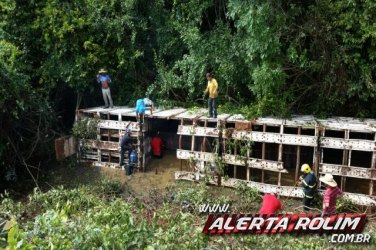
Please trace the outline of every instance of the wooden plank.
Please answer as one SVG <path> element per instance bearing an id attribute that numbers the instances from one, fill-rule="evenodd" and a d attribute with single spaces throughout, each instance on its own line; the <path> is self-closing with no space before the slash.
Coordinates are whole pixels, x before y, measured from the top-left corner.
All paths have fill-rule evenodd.
<path id="1" fill-rule="evenodd" d="M 179 119 L 194 120 L 202 116 L 204 114 L 198 113 L 194 113 L 190 111 L 186 111 L 174 117 L 175 119 Z"/>
<path id="2" fill-rule="evenodd" d="M 100 126 L 97 126 L 97 141 L 100 141 L 101 137 L 100 133 L 101 129 Z M 101 162 L 101 149 L 99 148 L 97 148 L 97 156 L 98 160 L 96 161 Z"/>
<path id="3" fill-rule="evenodd" d="M 65 137 L 61 137 L 55 140 L 55 148 L 56 158 L 59 162 L 60 161 L 68 157 L 73 155 L 73 154 L 77 153 L 77 144 L 76 139 L 72 136 L 63 136 Z"/>
<path id="4" fill-rule="evenodd" d="M 269 126 L 279 126 L 283 124 L 287 127 L 296 127 L 301 126 L 304 128 L 313 128 L 317 125 L 316 119 L 312 116 L 293 116 L 289 119 L 283 119 L 272 117 L 263 117 L 259 118 L 252 122 L 257 125 L 261 125 L 265 124 Z"/>
<path id="5" fill-rule="evenodd" d="M 251 157 L 251 150 L 252 146 L 250 141 L 247 141 L 247 158 L 250 159 Z M 247 181 L 250 181 L 251 169 L 249 166 L 247 169 L 246 177 Z M 250 130 L 252 130 L 252 125 L 251 123 Z"/>
<path id="6" fill-rule="evenodd" d="M 109 114 L 114 115 L 120 115 L 129 113 L 135 111 L 135 108 L 131 107 L 121 107 L 120 108 L 113 110 L 111 110 L 110 109 Z"/>
<path id="7" fill-rule="evenodd" d="M 329 173 L 333 175 L 343 176 L 356 178 L 376 180 L 376 169 L 358 167 L 341 165 L 331 164 L 321 163 L 320 166 L 320 173 L 324 174 Z"/>
<path id="8" fill-rule="evenodd" d="M 293 145 L 308 146 L 313 147 L 317 145 L 317 136 L 301 135 L 284 134 L 264 132 L 254 131 L 244 131 L 234 130 L 231 134 L 231 139 L 244 140 L 250 140 L 256 142 L 285 144 L 288 145 Z M 219 130 L 216 128 L 193 127 L 191 126 L 179 126 L 178 130 L 178 134 L 185 135 L 207 136 L 212 137 L 218 137 Z M 225 128 L 223 135 L 225 139 L 227 132 Z"/>
<path id="9" fill-rule="evenodd" d="M 190 136 L 194 135 L 197 136 L 214 137 L 218 137 L 219 130 L 218 128 L 202 127 L 189 126 L 179 125 L 177 134 L 180 135 L 186 135 Z"/>
<path id="10" fill-rule="evenodd" d="M 247 139 L 256 142 L 281 144 L 292 145 L 309 146 L 313 147 L 317 145 L 317 137 L 314 136 L 302 135 L 284 134 L 267 132 L 251 131 L 250 132 L 244 131 L 235 131 L 231 134 L 233 139 Z"/>
<path id="11" fill-rule="evenodd" d="M 373 171 L 376 167 L 376 151 L 373 151 L 372 155 L 371 168 Z M 374 183 L 372 179 L 370 182 L 369 191 L 369 195 L 373 195 L 373 189 Z M 376 132 L 374 135 L 374 140 L 376 144 Z"/>
<path id="12" fill-rule="evenodd" d="M 173 109 L 165 110 L 158 112 L 153 112 L 153 114 L 148 117 L 158 118 L 171 119 L 173 117 L 183 113 L 186 112 L 186 109 L 182 108 L 177 108 Z"/>
<path id="13" fill-rule="evenodd" d="M 275 193 L 282 196 L 290 197 L 303 198 L 303 188 L 299 187 L 287 186 L 281 186 L 250 181 L 243 180 L 231 178 L 222 180 L 222 186 L 228 187 L 235 188 L 241 183 L 245 183 L 248 187 L 253 188 L 263 193 Z M 205 175 L 189 172 L 176 171 L 174 175 L 175 180 L 180 180 L 197 181 L 204 178 L 209 183 L 216 186 L 217 180 L 217 176 L 209 176 L 209 178 L 205 178 Z M 354 202 L 355 204 L 367 206 L 376 206 L 376 202 L 375 197 L 370 196 L 361 194 L 349 193 L 344 192 L 344 197 Z M 320 195 L 323 195 L 324 191 L 319 191 Z"/>
<path id="14" fill-rule="evenodd" d="M 113 106 L 115 107 L 111 109 L 109 108 L 105 109 L 104 107 L 95 107 L 87 109 L 82 109 L 81 111 L 84 113 L 109 113 L 107 112 L 112 111 L 120 108 L 122 107 L 117 106 Z"/>
<path id="15" fill-rule="evenodd" d="M 99 128 L 104 129 L 114 129 L 123 130 L 130 129 L 130 130 L 135 132 L 140 130 L 139 129 L 140 125 L 136 122 L 124 121 L 106 120 L 100 120 L 98 126 Z"/>
<path id="16" fill-rule="evenodd" d="M 320 146 L 324 148 L 342 149 L 349 150 L 372 151 L 371 152 L 376 150 L 376 142 L 370 140 L 352 139 L 333 138 L 327 137 L 322 137 L 320 142 Z"/>
<path id="17" fill-rule="evenodd" d="M 347 117 L 333 117 L 331 118 L 325 119 L 321 119 L 317 120 L 320 124 L 322 126 L 328 128 L 326 129 L 335 130 L 344 130 L 348 129 L 353 132 L 376 132 L 376 120 L 372 119 L 366 119 L 362 121 L 358 119 Z"/>
<path id="18" fill-rule="evenodd" d="M 202 141 L 201 145 L 201 149 L 202 153 L 204 151 L 206 151 L 206 142 L 207 136 L 205 135 Z M 207 128 L 207 124 L 208 122 L 209 121 L 205 120 L 204 125 L 205 128 Z"/>
<path id="19" fill-rule="evenodd" d="M 243 121 L 245 120 L 245 117 L 243 115 L 239 114 L 234 114 L 236 115 L 232 115 L 226 119 L 226 121 L 232 123 L 230 122 Z"/>
<path id="20" fill-rule="evenodd" d="M 266 145 L 264 141 L 262 144 L 262 160 L 265 160 L 265 155 Z M 264 183 L 264 181 L 265 175 L 264 170 L 262 170 L 261 182 Z M 267 132 L 266 131 L 266 124 L 263 124 L 263 133 Z"/>
<path id="21" fill-rule="evenodd" d="M 209 162 L 215 162 L 215 155 L 212 153 L 206 152 L 202 152 L 186 150 L 177 150 L 177 158 L 180 159 L 188 160 L 191 159 Z"/>
<path id="22" fill-rule="evenodd" d="M 283 144 L 281 143 L 279 144 L 278 155 L 278 162 L 282 162 L 283 150 Z M 279 172 L 278 177 L 278 186 L 281 186 L 281 172 Z M 284 126 L 282 123 L 280 126 L 280 134 L 283 135 L 284 131 Z"/>
<path id="23" fill-rule="evenodd" d="M 283 162 L 280 162 L 268 160 L 264 160 L 256 158 L 250 158 L 246 159 L 246 157 L 242 157 L 234 155 L 229 154 L 225 154 L 224 157 L 224 161 L 226 164 L 230 164 L 236 166 L 244 166 L 247 164 L 248 169 L 249 168 L 253 168 L 265 170 L 282 173 L 288 173 L 288 172 L 285 168 L 284 170 L 284 166 Z"/>
<path id="24" fill-rule="evenodd" d="M 300 165 L 301 165 L 300 161 L 301 153 L 300 155 L 301 149 L 299 145 L 297 147 L 296 157 L 296 161 L 295 178 L 295 184 L 298 181 L 300 169 Z M 302 127 L 300 125 L 298 128 L 298 136 L 302 135 L 301 134 Z"/>
<path id="25" fill-rule="evenodd" d="M 224 120 L 225 122 L 229 117 L 233 116 L 229 114 L 220 114 L 216 117 L 218 118 L 214 118 L 208 117 L 205 115 L 200 116 L 199 120 L 204 121 L 204 120 L 208 120 L 210 122 L 215 122 L 220 120 Z"/>
<path id="26" fill-rule="evenodd" d="M 231 159 L 233 156 L 235 159 L 235 160 L 239 158 L 243 158 L 245 157 L 238 156 L 237 153 L 237 141 L 236 139 L 234 140 L 235 142 L 234 155 L 231 155 Z M 235 179 L 237 175 L 237 166 L 236 164 L 232 164 L 234 165 L 233 168 L 233 175 Z M 245 166 L 245 163 L 244 164 Z"/>
<path id="27" fill-rule="evenodd" d="M 348 166 L 349 150 L 344 149 L 343 151 L 342 164 L 342 165 L 347 166 Z M 344 176 L 341 176 L 341 187 L 342 191 L 346 191 L 345 190 L 346 185 L 345 184 L 346 180 Z M 344 134 L 345 134 L 344 137 L 345 135 L 344 139 L 346 140 L 349 139 L 349 130 L 347 129 Z"/>
<path id="28" fill-rule="evenodd" d="M 182 148 L 182 135 L 179 135 L 179 140 L 178 144 L 179 148 L 177 149 L 181 150 Z M 181 159 L 180 162 L 180 170 L 182 171 L 183 166 L 182 162 L 183 163 Z M 183 126 L 184 122 L 184 119 L 182 118 L 181 118 L 180 122 L 181 120 L 180 126 Z"/>
<path id="29" fill-rule="evenodd" d="M 119 164 L 120 163 L 104 162 L 93 162 L 92 165 L 98 167 L 114 168 L 121 168 Z"/>
<path id="30" fill-rule="evenodd" d="M 86 154 L 82 155 L 81 159 L 96 161 L 98 160 L 97 154 Z"/>

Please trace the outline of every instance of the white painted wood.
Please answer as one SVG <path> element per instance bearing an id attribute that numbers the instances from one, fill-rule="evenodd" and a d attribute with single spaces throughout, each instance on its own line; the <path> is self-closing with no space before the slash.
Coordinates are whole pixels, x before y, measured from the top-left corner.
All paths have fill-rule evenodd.
<path id="1" fill-rule="evenodd" d="M 291 145 L 309 146 L 313 147 L 317 145 L 317 137 L 313 136 L 304 135 L 284 134 L 264 132 L 254 131 L 233 131 L 231 138 L 236 139 L 248 139 L 255 142 L 260 142 L 273 143 Z M 226 132 L 223 133 L 226 135 Z"/>
<path id="2" fill-rule="evenodd" d="M 190 160 L 190 159 L 194 160 L 198 160 L 210 162 L 214 162 L 215 160 L 215 155 L 214 153 L 202 152 L 193 151 L 187 150 L 183 150 L 179 149 L 178 151 L 177 149 L 177 158 L 180 159 Z"/>
<path id="3" fill-rule="evenodd" d="M 160 118 L 171 119 L 173 117 L 183 113 L 187 110 L 183 108 L 176 108 L 174 109 L 165 110 L 158 112 L 154 112 L 153 110 L 153 114 L 148 117 L 151 117 Z"/>
<path id="4" fill-rule="evenodd" d="M 350 139 L 334 138 L 326 137 L 322 137 L 320 141 L 321 147 L 325 148 L 342 149 L 350 150 L 371 151 L 375 151 L 376 149 L 376 144 L 375 142 L 370 140 Z"/>
<path id="5" fill-rule="evenodd" d="M 331 164 L 322 163 L 321 165 L 320 163 L 320 173 L 324 174 L 329 173 L 333 175 L 343 176 L 356 178 L 367 179 L 371 179 L 376 180 L 376 174 L 373 178 L 372 176 L 372 172 L 373 170 L 369 168 L 365 168 L 350 166 Z"/>
<path id="6" fill-rule="evenodd" d="M 98 127 L 102 129 L 113 129 L 124 130 L 129 129 L 133 131 L 138 131 L 139 129 L 139 124 L 136 122 L 123 121 L 105 120 L 100 120 Z"/>
<path id="7" fill-rule="evenodd" d="M 203 127 L 199 127 L 189 126 L 179 125 L 177 134 L 180 135 L 186 135 L 193 136 L 191 135 L 199 136 L 214 137 L 218 137 L 219 131 L 219 129 L 215 128 Z"/>
<path id="8" fill-rule="evenodd" d="M 198 118 L 206 114 L 204 112 L 202 113 L 200 112 L 196 113 L 189 110 L 184 111 L 186 112 L 181 113 L 174 117 L 175 119 L 179 119 L 180 121 L 180 119 L 193 120 Z"/>
<path id="9" fill-rule="evenodd" d="M 242 166 L 245 166 L 247 163 L 247 167 L 261 169 L 276 172 L 284 173 L 288 173 L 288 172 L 285 168 L 284 170 L 283 162 L 279 162 L 275 161 L 265 160 L 254 158 L 248 158 L 247 161 L 245 157 L 235 156 L 236 155 L 225 154 L 224 157 L 224 162 L 227 164 Z"/>

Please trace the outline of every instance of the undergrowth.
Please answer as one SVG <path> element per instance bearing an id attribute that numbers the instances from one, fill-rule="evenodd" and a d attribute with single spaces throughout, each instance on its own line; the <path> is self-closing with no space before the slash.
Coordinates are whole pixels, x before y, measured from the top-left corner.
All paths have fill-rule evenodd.
<path id="1" fill-rule="evenodd" d="M 232 211 L 252 211 L 259 208 L 261 200 L 256 190 L 249 188 L 245 185 L 240 185 L 234 190 L 222 188 L 214 188 L 201 183 L 197 185 L 180 182 L 168 187 L 164 192 L 153 190 L 143 199 L 138 199 L 127 185 L 122 186 L 117 182 L 105 180 L 93 185 L 84 185 L 70 189 L 60 187 L 44 192 L 36 190 L 23 201 L 15 201 L 6 194 L 1 195 L 0 214 L 0 248 L 13 249 L 317 249 L 330 248 L 335 246 L 328 242 L 328 236 L 310 235 L 243 235 L 209 236 L 202 234 L 202 229 L 208 214 L 199 213 L 198 206 L 202 204 L 230 204 Z M 375 234 L 371 231 L 366 232 L 372 232 L 373 240 L 372 245 L 361 247 L 371 249 L 375 246 Z M 346 249 L 356 249 L 355 245 L 340 245 Z M 351 205 L 346 203 L 341 210 Z"/>

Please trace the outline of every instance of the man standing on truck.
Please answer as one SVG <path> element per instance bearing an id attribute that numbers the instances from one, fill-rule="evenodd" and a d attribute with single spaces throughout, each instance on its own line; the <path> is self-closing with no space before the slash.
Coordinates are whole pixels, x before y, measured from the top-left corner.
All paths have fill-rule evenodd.
<path id="1" fill-rule="evenodd" d="M 97 82 L 102 85 L 101 86 L 103 98 L 105 103 L 105 107 L 103 108 L 108 108 L 110 104 L 110 108 L 113 108 L 113 102 L 111 97 L 110 86 L 111 82 L 112 82 L 110 77 L 107 73 L 107 71 L 103 68 L 99 70 L 97 77 Z"/>
<path id="2" fill-rule="evenodd" d="M 206 76 L 208 83 L 206 90 L 204 91 L 205 95 L 208 91 L 209 95 L 208 104 L 208 116 L 211 118 L 217 118 L 217 106 L 218 88 L 218 84 L 216 80 L 217 79 L 214 79 L 212 74 L 211 73 L 207 73 Z"/>

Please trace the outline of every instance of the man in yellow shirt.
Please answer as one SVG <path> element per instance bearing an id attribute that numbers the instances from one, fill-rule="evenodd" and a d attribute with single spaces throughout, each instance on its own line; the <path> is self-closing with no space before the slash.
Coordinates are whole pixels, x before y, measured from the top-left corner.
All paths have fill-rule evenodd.
<path id="1" fill-rule="evenodd" d="M 208 81 L 208 85 L 205 91 L 204 90 L 205 95 L 208 91 L 209 92 L 208 107 L 209 113 L 209 117 L 216 118 L 217 118 L 217 106 L 218 88 L 218 84 L 216 80 L 217 79 L 214 79 L 212 74 L 207 72 L 206 77 Z"/>

